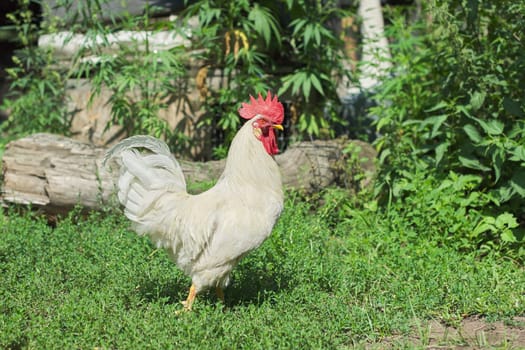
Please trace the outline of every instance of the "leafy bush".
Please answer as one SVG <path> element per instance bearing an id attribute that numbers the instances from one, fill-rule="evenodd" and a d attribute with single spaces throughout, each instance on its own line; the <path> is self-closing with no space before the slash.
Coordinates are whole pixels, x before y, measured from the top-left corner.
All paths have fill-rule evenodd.
<path id="1" fill-rule="evenodd" d="M 229 144 L 241 122 L 237 112 L 240 102 L 245 100 L 248 93 L 255 95 L 275 88 L 276 81 L 269 78 L 268 74 L 272 72 L 272 62 L 268 56 L 268 48 L 273 43 L 280 45 L 279 25 L 273 11 L 263 5 L 246 1 L 233 2 L 229 1 L 213 1 L 203 0 L 192 3 L 186 10 L 184 16 L 188 20 L 195 16 L 199 19 L 199 27 L 193 32 L 194 40 L 194 47 L 197 51 L 197 58 L 203 62 L 198 78 L 202 81 L 199 85 L 203 100 L 206 113 L 202 125 L 211 126 L 223 131 L 217 140 Z M 217 73 L 221 75 L 221 81 L 218 89 L 210 89 L 206 84 L 206 77 Z M 216 154 L 225 156 L 225 152 L 217 151 Z"/>
<path id="2" fill-rule="evenodd" d="M 37 44 L 37 38 L 41 32 L 36 22 L 36 14 L 32 12 L 29 0 L 19 0 L 20 9 L 7 15 L 8 20 L 13 23 L 17 30 L 17 39 L 22 46 L 13 58 L 14 66 L 5 70 L 12 81 L 9 98 L 4 99 L 2 108 L 10 111 L 10 116 L 7 122 L 1 125 L 0 132 L 10 132 L 5 140 L 36 132 L 46 131 L 67 134 L 70 126 L 71 116 L 67 111 L 65 98 L 66 76 L 54 66 L 55 62 L 51 51 L 40 49 Z"/>
<path id="3" fill-rule="evenodd" d="M 90 98 L 97 96 L 103 88 L 110 89 L 111 120 L 106 129 L 113 125 L 119 125 L 123 127 L 127 135 L 148 134 L 165 139 L 176 150 L 181 150 L 188 146 L 183 125 L 179 129 L 171 130 L 166 120 L 160 118 L 159 111 L 168 107 L 168 103 L 175 97 L 183 95 L 187 92 L 183 80 L 186 75 L 184 47 L 176 47 L 166 50 L 154 50 L 150 48 L 150 36 L 161 30 L 177 30 L 178 23 L 169 21 L 151 22 L 150 6 L 146 6 L 146 11 L 142 16 L 122 18 L 117 27 L 123 30 L 143 30 L 143 41 L 134 40 L 130 43 L 119 44 L 118 51 L 109 48 L 113 45 L 108 39 L 117 25 L 103 26 L 97 21 L 92 22 L 90 18 L 82 18 L 80 27 L 85 31 L 88 42 L 95 43 L 77 53 L 75 61 L 75 75 L 80 78 L 86 76 L 91 80 L 93 93 Z M 80 60 L 88 55 L 96 55 L 96 60 Z M 99 5 L 98 11 L 102 11 Z"/>
<path id="4" fill-rule="evenodd" d="M 203 98 L 205 114 L 199 126 L 220 130 L 215 140 L 216 156 L 225 156 L 224 145 L 229 143 L 241 122 L 237 113 L 239 102 L 246 100 L 246 96 L 273 90 L 282 95 L 281 100 L 292 100 L 290 111 L 292 121 L 290 130 L 295 137 L 332 135 L 333 126 L 340 122 L 337 111 L 340 104 L 335 90 L 339 79 L 345 72 L 341 62 L 343 43 L 329 28 L 330 22 L 347 14 L 338 8 L 336 1 L 315 2 L 299 0 L 251 2 L 247 1 L 202 0 L 191 2 L 183 14 L 186 21 L 198 16 L 199 26 L 192 34 L 196 62 L 203 62 L 195 80 Z M 15 82 L 13 88 L 21 97 L 12 103 L 12 126 L 25 132 L 44 131 L 67 133 L 70 119 L 64 102 L 67 78 L 89 78 L 93 84 L 92 99 L 104 89 L 111 90 L 111 125 L 121 125 L 128 134 L 146 133 L 165 138 L 175 150 L 189 146 L 182 123 L 179 129 L 173 131 L 166 122 L 158 117 L 158 111 L 167 107 L 170 97 L 187 95 L 187 79 L 192 78 L 187 72 L 188 59 L 184 48 L 175 48 L 165 51 L 150 50 L 147 36 L 145 42 L 120 45 L 116 54 L 109 37 L 115 30 L 140 28 L 151 34 L 164 29 L 176 30 L 181 27 L 179 22 L 151 20 L 156 9 L 148 6 L 142 16 L 123 16 L 117 19 L 104 12 L 104 5 L 109 0 L 93 0 L 82 2 L 64 0 L 56 3 L 67 12 L 66 18 L 54 18 L 38 27 L 31 22 L 34 16 L 29 9 L 27 0 L 18 0 L 25 6 L 24 10 L 11 15 L 20 28 L 20 36 L 24 47 L 17 55 L 18 67 L 10 71 Z M 84 34 L 89 44 L 74 57 L 71 67 L 61 67 L 56 64 L 52 52 L 44 52 L 36 46 L 36 39 L 40 34 L 57 33 L 64 30 Z M 221 75 L 220 87 L 212 89 L 206 86 L 206 77 Z"/>
<path id="5" fill-rule="evenodd" d="M 398 189 L 408 182 L 414 181 L 415 174 L 422 171 L 438 180 L 434 185 L 453 181 L 450 176 L 453 170 L 457 181 L 471 179 L 468 187 L 454 192 L 449 206 L 456 208 L 473 196 L 484 199 L 479 204 L 471 203 L 465 208 L 467 216 L 475 212 L 472 230 L 461 235 L 462 239 L 470 237 L 472 246 L 483 244 L 499 248 L 501 241 L 511 242 L 523 240 L 523 231 L 518 228 L 516 222 L 524 219 L 525 179 L 525 123 L 520 119 L 524 116 L 525 100 L 522 95 L 525 70 L 525 54 L 519 39 L 525 34 L 522 24 L 525 4 L 506 0 L 498 5 L 487 1 L 473 1 L 464 6 L 459 1 L 437 1 L 427 8 L 431 21 L 407 28 L 398 16 L 388 33 L 396 40 L 393 45 L 394 77 L 385 83 L 377 98 L 381 103 L 372 111 L 379 116 L 377 127 L 383 136 L 376 142 L 380 152 L 381 172 L 378 178 L 378 193 L 387 194 L 382 198 L 393 202 L 406 200 Z M 420 193 L 423 198 L 428 194 Z"/>
<path id="6" fill-rule="evenodd" d="M 208 90 L 205 105 L 208 116 L 204 122 L 208 125 L 216 125 L 225 132 L 225 141 L 232 139 L 240 121 L 237 114 L 238 102 L 246 99 L 247 93 L 255 94 L 280 87 L 278 92 L 282 100 L 290 99 L 294 101 L 290 107 L 295 136 L 308 135 L 331 135 L 330 128 L 340 121 L 336 113 L 339 102 L 336 94 L 337 78 L 344 74 L 342 63 L 342 42 L 327 26 L 330 21 L 345 14 L 334 1 L 317 2 L 305 1 L 266 1 L 252 2 L 246 1 L 234 2 L 219 0 L 201 0 L 194 3 L 186 10 L 185 17 L 198 16 L 201 26 L 196 33 L 196 48 L 204 50 L 199 57 L 205 62 L 201 72 L 207 74 L 222 70 L 223 78 L 221 85 L 216 91 Z"/>
<path id="7" fill-rule="evenodd" d="M 504 252 L 518 259 L 525 259 L 525 251 L 521 246 L 516 244 L 518 240 L 512 230 L 518 226 L 516 218 L 508 212 L 498 213 L 487 213 L 486 206 L 493 202 L 493 198 L 488 194 L 475 190 L 482 181 L 482 177 L 475 175 L 463 175 L 451 172 L 445 177 L 436 178 L 430 171 L 417 170 L 413 172 L 406 172 L 403 179 L 395 183 L 392 194 L 396 198 L 384 212 L 389 218 L 392 231 L 404 240 L 424 239 L 443 245 L 466 251 L 476 251 L 484 255 L 490 251 Z"/>
<path id="8" fill-rule="evenodd" d="M 351 15 L 338 7 L 338 2 L 332 1 L 315 2 L 307 1 L 287 1 L 290 18 L 289 30 L 285 32 L 284 40 L 288 45 L 285 52 L 289 55 L 289 59 L 295 69 L 282 77 L 282 86 L 279 90 L 279 95 L 288 92 L 296 107 L 297 128 L 299 132 L 313 136 L 334 136 L 333 129 L 336 125 L 345 124 L 339 116 L 340 102 L 336 91 L 337 85 L 342 76 L 349 73 L 343 65 L 345 59 L 342 40 L 329 27 L 329 22 Z"/>

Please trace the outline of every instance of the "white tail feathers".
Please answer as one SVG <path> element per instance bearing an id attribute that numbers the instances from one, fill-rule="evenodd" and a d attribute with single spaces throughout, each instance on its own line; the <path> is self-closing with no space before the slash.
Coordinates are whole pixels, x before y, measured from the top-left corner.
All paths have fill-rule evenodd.
<path id="1" fill-rule="evenodd" d="M 103 163 L 106 164 L 107 161 L 116 156 L 125 150 L 135 148 L 147 148 L 152 152 L 156 154 L 160 154 L 172 157 L 170 151 L 168 147 L 165 143 L 160 140 L 150 136 L 144 135 L 136 135 L 123 140 L 116 145 L 111 148 L 105 155 Z"/>
<path id="2" fill-rule="evenodd" d="M 121 166 L 121 173 L 117 184 L 119 201 L 125 208 L 125 213 L 128 218 L 136 223 L 140 223 L 143 216 L 148 213 L 160 195 L 168 190 L 186 192 L 186 184 L 181 167 L 164 142 L 149 136 L 134 136 L 120 142 L 107 152 L 104 159 L 104 165 L 112 158 L 117 157 Z M 141 154 L 138 150 L 142 148 L 146 149 L 153 153 Z"/>

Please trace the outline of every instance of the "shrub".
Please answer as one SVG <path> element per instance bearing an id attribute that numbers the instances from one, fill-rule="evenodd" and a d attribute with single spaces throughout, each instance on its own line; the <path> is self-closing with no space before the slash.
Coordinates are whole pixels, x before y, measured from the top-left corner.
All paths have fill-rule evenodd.
<path id="1" fill-rule="evenodd" d="M 525 196 L 525 124 L 520 118 L 524 116 L 525 100 L 522 95 L 525 67 L 525 55 L 519 40 L 523 35 L 523 22 L 524 4 L 506 0 L 498 5 L 488 1 L 468 2 L 468 7 L 457 1 L 435 1 L 426 9 L 431 20 L 409 28 L 398 18 L 390 28 L 390 35 L 396 39 L 392 46 L 395 76 L 384 84 L 376 99 L 382 102 L 372 111 L 379 116 L 377 128 L 383 135 L 377 142 L 380 153 L 379 159 L 382 166 L 377 189 L 388 202 L 404 201 L 403 193 L 398 190 L 402 184 L 413 181 L 414 173 L 423 172 L 445 183 L 451 181 L 450 174 L 454 172 L 457 180 L 474 179 L 468 187 L 450 194 L 453 202 L 448 205 L 455 208 L 470 197 L 484 198 L 483 202 L 476 205 L 471 203 L 465 208 L 467 213 L 478 212 L 470 233 L 465 232 L 462 237 L 472 237 L 471 244 L 500 247 L 500 241 L 517 242 L 523 240 L 523 231 L 517 227 L 517 221 L 525 219 L 523 200 Z"/>
<path id="2" fill-rule="evenodd" d="M 224 140 L 228 143 L 235 133 L 240 122 L 237 112 L 238 102 L 246 99 L 247 92 L 254 95 L 269 89 L 278 89 L 281 100 L 292 99 L 290 110 L 294 137 L 330 135 L 334 125 L 341 122 L 337 115 L 339 101 L 336 92 L 337 78 L 345 74 L 342 64 L 343 54 L 343 43 L 328 27 L 329 22 L 345 14 L 334 1 L 319 2 L 301 1 L 260 1 L 256 2 L 242 1 L 234 3 L 220 0 L 201 0 L 192 4 L 185 13 L 185 17 L 198 16 L 201 25 L 196 34 L 195 48 L 203 50 L 199 57 L 205 62 L 202 71 L 205 75 L 220 69 L 223 75 L 220 88 L 207 91 L 205 125 L 217 125 L 224 133 Z"/>
<path id="3" fill-rule="evenodd" d="M 13 58 L 14 66 L 5 70 L 12 81 L 9 98 L 4 99 L 2 109 L 10 110 L 10 116 L 7 122 L 1 125 L 0 132 L 10 132 L 6 140 L 31 133 L 44 131 L 68 134 L 71 117 L 66 108 L 65 99 L 66 75 L 56 68 L 52 52 L 39 48 L 37 44 L 38 36 L 41 32 L 36 22 L 38 16 L 32 10 L 30 0 L 20 0 L 18 10 L 7 15 L 8 20 L 15 26 L 17 34 L 17 40 L 21 45 Z"/>
<path id="4" fill-rule="evenodd" d="M 202 0 L 190 2 L 183 14 L 184 19 L 199 18 L 199 26 L 192 34 L 196 62 L 203 62 L 196 79 L 203 98 L 205 114 L 199 125 L 219 130 L 215 138 L 216 156 L 225 156 L 225 145 L 229 144 L 240 123 L 237 110 L 248 94 L 256 95 L 271 90 L 282 95 L 281 100 L 293 100 L 289 107 L 292 121 L 290 130 L 296 137 L 333 135 L 334 126 L 342 121 L 338 117 L 339 102 L 336 92 L 337 81 L 345 72 L 342 62 L 343 54 L 343 41 L 328 28 L 332 21 L 347 14 L 338 8 L 336 1 L 315 2 L 298 0 L 290 1 L 245 1 Z M 66 9 L 66 18 L 54 18 L 37 26 L 33 20 L 35 16 L 29 9 L 29 0 L 19 0 L 24 9 L 9 16 L 19 27 L 20 38 L 24 48 L 17 53 L 17 67 L 9 71 L 14 80 L 13 89 L 22 96 L 9 105 L 13 115 L 10 125 L 21 132 L 49 131 L 67 134 L 71 116 L 64 105 L 67 78 L 89 78 L 93 84 L 92 99 L 104 88 L 111 90 L 111 125 L 121 125 L 128 134 L 146 133 L 165 138 L 176 151 L 189 146 L 189 141 L 184 135 L 184 121 L 177 130 L 172 130 L 166 122 L 158 117 L 158 112 L 166 107 L 169 97 L 186 95 L 189 76 L 187 72 L 188 59 L 185 48 L 175 48 L 164 51 L 150 50 L 147 36 L 145 42 L 120 45 L 116 54 L 109 38 L 115 30 L 141 28 L 147 33 L 154 33 L 160 30 L 180 28 L 180 22 L 152 20 L 155 8 L 146 6 L 144 14 L 136 17 L 128 15 L 117 18 L 103 11 L 108 0 L 92 0 L 84 2 L 60 1 L 56 5 Z M 57 33 L 65 29 L 73 34 L 82 33 L 90 44 L 73 57 L 72 67 L 57 66 L 52 52 L 39 49 L 35 39 L 42 34 Z M 206 77 L 221 71 L 221 82 L 219 88 L 207 89 Z"/>
<path id="5" fill-rule="evenodd" d="M 98 44 L 87 46 L 76 55 L 74 68 L 76 77 L 88 76 L 93 86 L 91 98 L 99 95 L 103 87 L 110 90 L 111 119 L 105 129 L 113 125 L 121 125 L 127 135 L 146 134 L 165 139 L 171 146 L 173 150 L 179 151 L 189 147 L 182 120 L 178 128 L 172 130 L 166 120 L 159 118 L 159 111 L 168 107 L 168 103 L 175 97 L 181 96 L 187 93 L 185 83 L 187 59 L 184 54 L 185 47 L 175 47 L 165 50 L 154 50 L 150 48 L 150 36 L 161 30 L 177 31 L 178 23 L 169 21 L 156 22 L 150 21 L 154 10 L 146 5 L 145 14 L 135 17 L 127 16 L 111 26 L 103 26 L 97 21 L 93 22 L 88 18 L 82 19 L 87 41 Z M 143 41 L 134 40 L 130 43 L 119 44 L 118 51 L 110 48 L 114 44 L 107 40 L 116 27 L 123 30 L 143 30 Z M 96 60 L 80 60 L 88 55 L 96 55 Z"/>

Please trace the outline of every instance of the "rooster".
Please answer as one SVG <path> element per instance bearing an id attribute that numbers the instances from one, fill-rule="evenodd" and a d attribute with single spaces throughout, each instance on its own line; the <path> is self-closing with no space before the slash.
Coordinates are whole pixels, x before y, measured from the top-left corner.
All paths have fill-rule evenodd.
<path id="1" fill-rule="evenodd" d="M 185 310 L 191 310 L 197 293 L 215 287 L 218 298 L 224 303 L 223 289 L 229 285 L 231 271 L 246 254 L 260 246 L 269 236 L 283 208 L 283 192 L 280 172 L 273 156 L 278 153 L 275 129 L 283 130 L 284 109 L 277 97 L 268 92 L 265 100 L 260 93 L 257 99 L 250 96 L 250 103 L 242 103 L 238 111 L 241 117 L 248 120 L 235 135 L 229 150 L 224 170 L 216 185 L 204 192 L 196 195 L 187 194 L 185 179 L 179 164 L 164 142 L 149 136 L 134 136 L 121 141 L 106 153 L 104 164 L 115 156 L 121 169 L 117 185 L 119 202 L 124 206 L 124 214 L 132 222 L 134 230 L 140 235 L 148 235 L 157 248 L 164 248 L 169 256 L 184 273 L 191 277 L 192 282 L 187 299 L 183 304 Z"/>

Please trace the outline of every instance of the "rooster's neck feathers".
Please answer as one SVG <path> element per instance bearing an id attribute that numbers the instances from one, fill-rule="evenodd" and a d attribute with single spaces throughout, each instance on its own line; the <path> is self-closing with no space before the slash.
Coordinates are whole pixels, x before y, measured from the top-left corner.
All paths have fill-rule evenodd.
<path id="1" fill-rule="evenodd" d="M 221 180 L 226 179 L 233 180 L 237 183 L 243 183 L 266 188 L 281 188 L 281 178 L 278 166 L 273 157 L 267 153 L 262 143 L 257 139 L 253 133 L 253 127 L 251 122 L 246 122 L 236 135 L 233 140 L 229 150 L 225 168 Z"/>

